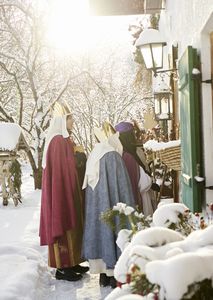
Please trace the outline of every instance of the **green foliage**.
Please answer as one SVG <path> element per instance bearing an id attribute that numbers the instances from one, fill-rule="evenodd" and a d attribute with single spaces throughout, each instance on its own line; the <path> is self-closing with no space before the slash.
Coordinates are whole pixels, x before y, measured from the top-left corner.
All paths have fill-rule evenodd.
<path id="1" fill-rule="evenodd" d="M 208 279 L 204 279 L 203 281 L 192 284 L 188 287 L 188 290 L 184 295 L 182 299 L 183 300 L 189 299 L 198 300 L 208 300 L 212 299 L 213 292 L 212 281 L 213 280 Z"/>
<path id="2" fill-rule="evenodd" d="M 195 230 L 193 227 L 192 221 L 191 218 L 191 213 L 187 212 L 183 214 L 181 213 L 178 214 L 178 216 L 179 222 L 175 223 L 171 223 L 168 227 L 168 228 L 181 233 L 186 236 L 188 236 L 191 232 Z"/>
<path id="3" fill-rule="evenodd" d="M 19 193 L 20 195 L 20 191 L 22 182 L 21 177 L 22 175 L 21 166 L 17 159 L 13 161 L 11 167 L 10 166 L 11 180 L 12 180 L 15 191 Z"/>
<path id="4" fill-rule="evenodd" d="M 111 209 L 108 209 L 108 210 L 100 214 L 100 220 L 106 223 L 114 232 L 118 230 L 118 231 L 122 229 L 127 228 L 127 217 L 124 213 L 120 213 L 119 211 Z"/>
<path id="5" fill-rule="evenodd" d="M 133 272 L 131 276 L 131 289 L 134 294 L 138 294 L 142 296 L 145 296 L 152 292 L 154 293 L 159 290 L 159 287 L 157 285 L 150 283 L 145 274 L 144 273 L 140 273 L 136 271 L 137 272 Z"/>
<path id="6" fill-rule="evenodd" d="M 152 221 L 152 217 L 146 217 L 142 214 L 132 208 L 132 207 L 124 205 L 122 209 L 118 209 L 118 207 L 114 206 L 114 208 L 101 213 L 100 217 L 101 221 L 105 222 L 108 226 L 109 225 L 112 230 L 117 232 L 118 231 L 129 227 L 128 224 L 131 226 L 131 231 L 132 229 L 133 234 L 145 228 L 149 228 Z M 125 212 L 125 208 L 132 210 L 129 213 Z"/>
<path id="7" fill-rule="evenodd" d="M 213 292 L 212 281 L 211 279 L 204 279 L 203 281 L 194 283 L 192 284 L 188 287 L 188 291 L 184 294 L 181 300 L 185 300 L 189 299 L 194 300 L 208 300 L 212 299 Z M 144 273 L 140 273 L 137 271 L 131 274 L 130 279 L 131 285 L 131 289 L 134 294 L 138 294 L 144 296 L 148 295 L 150 293 L 158 294 L 160 289 L 158 285 L 150 283 Z"/>

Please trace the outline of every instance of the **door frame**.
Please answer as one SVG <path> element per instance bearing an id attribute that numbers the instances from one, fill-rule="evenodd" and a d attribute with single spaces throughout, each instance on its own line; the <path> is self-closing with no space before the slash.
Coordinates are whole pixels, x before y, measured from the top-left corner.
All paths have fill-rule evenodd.
<path id="1" fill-rule="evenodd" d="M 205 178 L 205 186 L 213 186 L 213 174 L 212 170 L 213 158 L 213 101 L 212 84 L 202 83 L 201 89 L 202 91 L 202 110 L 203 114 L 202 121 L 203 148 L 203 154 Z M 211 79 L 211 74 L 213 74 L 212 65 L 213 58 L 213 54 L 211 54 L 211 47 L 213 50 L 213 45 L 211 46 L 210 35 L 213 30 L 213 13 L 212 13 L 203 28 L 201 32 L 200 39 L 200 46 L 201 68 L 202 80 Z M 205 196 L 206 203 L 209 203 L 213 202 L 213 190 L 206 189 Z"/>

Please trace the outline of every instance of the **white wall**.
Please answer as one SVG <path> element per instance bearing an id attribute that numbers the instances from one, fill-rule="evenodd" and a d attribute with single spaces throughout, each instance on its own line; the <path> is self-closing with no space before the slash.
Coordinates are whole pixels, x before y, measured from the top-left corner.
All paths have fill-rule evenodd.
<path id="1" fill-rule="evenodd" d="M 177 41 L 179 48 L 179 55 L 181 56 L 187 46 L 191 45 L 199 49 L 200 41 L 200 33 L 202 29 L 205 25 L 210 16 L 213 11 L 213 0 L 166 0 L 166 7 L 165 11 L 162 11 L 162 16 L 160 22 L 160 30 L 164 31 L 163 28 L 165 29 L 165 36 L 171 41 Z"/>
<path id="2" fill-rule="evenodd" d="M 197 49 L 201 56 L 201 64 L 202 80 L 211 79 L 211 71 L 210 42 L 209 33 L 213 31 L 213 0 L 166 0 L 166 9 L 161 14 L 159 30 L 165 35 L 167 43 L 168 41 L 167 52 L 169 54 L 172 44 L 178 43 L 178 58 L 181 57 L 187 46 L 190 45 Z M 202 123 L 203 129 L 204 155 L 204 161 L 206 182 L 206 186 L 213 185 L 213 119 L 212 96 L 211 85 L 202 83 L 202 101 L 203 119 Z M 206 190 L 206 201 L 209 203 L 213 202 L 213 191 Z"/>

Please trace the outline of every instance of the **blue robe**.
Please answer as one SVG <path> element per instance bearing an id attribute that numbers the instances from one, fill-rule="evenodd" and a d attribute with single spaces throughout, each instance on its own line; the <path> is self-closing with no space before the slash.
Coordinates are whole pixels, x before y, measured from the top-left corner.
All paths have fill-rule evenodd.
<path id="1" fill-rule="evenodd" d="M 120 255 L 120 250 L 116 244 L 116 235 L 109 226 L 100 220 L 100 214 L 111 208 L 119 202 L 122 202 L 135 208 L 135 204 L 131 184 L 128 173 L 122 158 L 116 151 L 112 151 L 105 154 L 100 161 L 100 167 L 99 180 L 94 190 L 88 185 L 86 189 L 85 208 L 85 224 L 83 242 L 83 257 L 88 260 L 91 259 L 102 259 L 106 265 L 107 269 L 113 269 Z"/>

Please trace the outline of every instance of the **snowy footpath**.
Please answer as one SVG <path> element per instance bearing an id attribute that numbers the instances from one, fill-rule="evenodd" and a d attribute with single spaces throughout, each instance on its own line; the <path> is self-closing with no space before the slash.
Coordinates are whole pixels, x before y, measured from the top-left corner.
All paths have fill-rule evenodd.
<path id="1" fill-rule="evenodd" d="M 33 191 L 33 179 L 30 175 L 30 168 L 26 165 L 23 169 L 22 186 L 22 202 L 16 208 L 11 200 L 7 207 L 2 206 L 2 199 L 0 193 L 0 283 L 0 300 L 76 300 L 96 300 L 103 299 L 112 291 L 110 287 L 104 288 L 100 288 L 98 282 L 98 275 L 85 274 L 82 281 L 75 282 L 57 281 L 54 277 L 54 269 L 47 268 L 47 247 L 39 247 L 39 239 L 38 234 L 40 210 L 40 191 Z"/>

